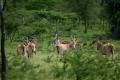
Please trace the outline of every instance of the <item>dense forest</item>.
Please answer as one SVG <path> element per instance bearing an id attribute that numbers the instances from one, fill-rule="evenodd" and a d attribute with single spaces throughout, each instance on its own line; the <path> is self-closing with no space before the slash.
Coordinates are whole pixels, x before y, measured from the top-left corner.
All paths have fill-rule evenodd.
<path id="1" fill-rule="evenodd" d="M 119 80 L 120 78 L 119 73 L 120 75 L 120 54 L 119 56 L 120 48 L 120 17 L 120 0 L 0 0 L 0 40 L 1 38 L 0 45 L 0 71 L 1 75 L 0 80 Z"/>

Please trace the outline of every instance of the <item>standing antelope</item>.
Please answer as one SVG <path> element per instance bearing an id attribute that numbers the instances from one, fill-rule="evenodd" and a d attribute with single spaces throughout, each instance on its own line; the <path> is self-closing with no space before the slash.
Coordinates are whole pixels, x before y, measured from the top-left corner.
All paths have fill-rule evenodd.
<path id="1" fill-rule="evenodd" d="M 60 41 L 60 38 L 59 40 L 57 33 L 53 39 L 53 43 L 55 48 L 57 52 L 57 53 L 58 58 L 59 56 L 64 54 L 66 50 L 67 51 L 71 49 L 79 47 L 80 45 L 79 40 L 78 42 L 75 38 L 70 41 Z"/>
<path id="2" fill-rule="evenodd" d="M 55 45 L 57 52 L 58 58 L 60 55 L 64 55 L 65 51 L 67 51 L 73 48 L 77 48 L 76 47 L 75 45 L 77 44 L 73 41 L 66 41 L 62 42 L 57 38 L 55 41 Z"/>
<path id="3" fill-rule="evenodd" d="M 19 54 L 26 55 L 25 52 L 25 48 L 28 44 L 28 40 L 23 41 L 22 43 L 18 44 L 17 49 L 17 53 Z"/>
<path id="4" fill-rule="evenodd" d="M 98 40 L 94 40 L 96 41 L 93 41 L 93 43 L 96 43 L 96 47 L 98 51 L 100 51 L 103 55 L 107 55 L 111 53 L 112 55 L 112 59 L 114 56 L 114 48 L 113 44 L 105 42 L 102 42 Z"/>
<path id="5" fill-rule="evenodd" d="M 80 42 L 79 41 L 74 38 L 76 37 L 72 38 L 71 36 L 72 40 L 70 41 L 63 41 L 60 43 L 65 44 L 73 43 L 72 47 L 73 45 L 73 48 L 77 48 L 80 47 Z M 54 45 L 60 41 L 57 34 L 56 33 L 55 38 L 54 36 L 52 43 L 53 41 L 54 46 L 56 46 Z"/>
<path id="6" fill-rule="evenodd" d="M 28 58 L 29 58 L 33 56 L 34 55 L 32 54 L 36 52 L 35 44 L 30 42 L 28 42 L 28 45 L 24 47 L 25 55 L 26 53 Z"/>
<path id="7" fill-rule="evenodd" d="M 34 51 L 32 52 L 36 54 L 36 50 L 37 42 L 37 38 L 31 38 L 29 41 L 29 46 L 31 46 L 33 50 Z"/>
<path id="8" fill-rule="evenodd" d="M 22 42 L 22 43 L 17 46 L 17 53 L 19 53 L 23 55 L 28 57 L 32 57 L 33 53 L 36 53 L 36 42 L 37 44 L 36 39 L 29 39 L 28 41 L 28 39 Z"/>

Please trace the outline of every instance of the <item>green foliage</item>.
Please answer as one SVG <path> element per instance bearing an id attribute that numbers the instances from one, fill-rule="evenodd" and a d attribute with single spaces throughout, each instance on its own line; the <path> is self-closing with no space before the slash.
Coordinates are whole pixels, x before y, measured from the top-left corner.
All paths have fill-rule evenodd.
<path id="1" fill-rule="evenodd" d="M 38 34 L 40 35 L 41 33 L 45 34 L 43 33 L 48 33 L 51 31 L 49 30 L 50 28 L 53 29 L 53 32 L 57 31 L 54 29 L 57 27 L 62 27 L 57 29 L 61 29 L 64 30 L 68 29 L 67 30 L 71 28 L 72 30 L 71 26 L 70 28 L 72 21 L 73 18 L 75 20 L 77 17 L 78 16 L 74 13 L 66 13 L 53 11 L 39 10 L 41 11 L 35 10 L 31 10 L 31 11 L 23 9 L 19 9 L 21 10 L 16 10 L 15 12 L 11 12 L 6 14 L 6 31 L 8 36 L 15 37 L 13 36 L 17 35 L 17 38 L 23 36 L 38 35 Z M 70 26 L 66 26 L 66 29 L 63 28 L 65 24 L 70 25 Z M 60 23 L 63 25 L 58 25 L 58 23 Z M 25 27 L 24 31 L 23 29 L 22 31 L 23 27 Z M 70 24 L 66 22 L 71 22 Z M 27 29 L 31 30 L 29 31 L 29 33 Z"/>
<path id="2" fill-rule="evenodd" d="M 119 59 L 120 55 L 117 55 L 117 58 L 113 61 L 111 61 L 111 56 L 109 55 L 104 57 L 104 56 L 97 54 L 100 53 L 94 50 L 93 46 L 88 46 L 94 38 L 101 37 L 104 39 L 108 40 L 108 38 L 105 34 L 109 28 L 108 25 L 105 25 L 105 29 L 99 22 L 101 15 L 105 20 L 107 15 L 107 17 L 112 25 L 117 25 L 116 30 L 118 29 L 119 32 L 119 19 L 120 15 L 119 8 L 115 8 L 114 12 L 113 5 L 114 1 L 115 1 L 115 5 L 118 5 L 115 7 L 119 7 L 119 2 L 118 0 L 105 0 L 106 4 L 104 5 L 105 7 L 100 6 L 100 1 L 98 0 L 8 0 L 7 5 L 5 16 L 6 35 L 9 37 L 12 37 L 13 41 L 12 40 L 11 42 L 9 38 L 7 38 L 6 43 L 6 52 L 8 56 L 7 58 L 8 64 L 8 76 L 7 76 L 9 80 L 118 80 L 120 77 L 119 78 L 120 70 Z M 68 55 L 65 55 L 62 59 L 62 61 L 57 61 L 56 54 L 55 50 L 54 50 L 53 46 L 49 45 L 48 47 L 48 41 L 50 42 L 51 41 L 51 37 L 57 32 L 61 40 L 71 40 L 71 35 L 75 35 L 75 37 L 79 40 L 80 40 L 82 46 L 84 42 L 88 45 L 82 47 L 81 49 L 76 49 L 78 50 L 68 52 Z M 19 42 L 17 41 L 23 40 L 23 39 L 28 36 L 35 36 L 39 39 L 38 40 L 37 54 L 30 59 L 26 59 L 26 58 L 17 54 L 16 53 L 16 47 Z M 116 45 L 117 49 L 116 53 L 120 51 L 119 46 L 120 42 L 118 41 L 109 40 Z M 89 28 L 88 33 L 84 34 L 83 31 L 85 26 L 87 30 Z M 104 10 L 106 10 L 108 14 L 106 15 Z M 102 11 L 104 11 L 103 15 Z"/>
<path id="3" fill-rule="evenodd" d="M 112 59 L 111 55 L 105 56 L 99 54 L 99 52 L 97 52 L 94 50 L 94 46 L 89 46 L 90 42 L 92 41 L 94 36 L 96 37 L 101 36 L 105 37 L 104 35 L 105 33 L 99 29 L 96 32 L 96 29 L 94 30 L 89 31 L 89 33 L 84 34 L 76 28 L 74 31 L 76 32 L 76 34 L 77 38 L 81 41 L 81 45 L 85 42 L 88 44 L 80 49 L 76 49 L 78 50 L 68 52 L 62 59 L 62 61 L 58 61 L 56 56 L 56 52 L 53 50 L 53 46 L 47 46 L 48 44 L 48 40 L 52 37 L 45 37 L 47 38 L 42 37 L 41 36 L 42 40 L 41 42 L 41 38 L 38 44 L 39 48 L 37 48 L 37 54 L 32 57 L 34 58 L 28 59 L 27 59 L 24 57 L 17 54 L 16 55 L 16 50 L 15 50 L 18 42 L 14 42 L 19 38 L 14 39 L 16 40 L 12 42 L 11 41 L 6 43 L 7 55 L 8 55 L 7 60 L 8 58 L 8 79 L 13 80 L 36 80 L 42 79 L 47 80 L 74 80 L 78 79 L 83 80 L 115 80 L 119 79 L 120 69 L 119 61 L 119 57 L 120 57 L 118 53 L 120 47 L 119 46 L 120 41 L 115 41 L 111 40 L 111 42 L 115 44 L 117 48 L 117 51 L 115 51 L 117 57 L 116 57 L 114 61 L 112 61 Z M 22 26 L 20 30 L 21 30 L 19 35 L 21 40 L 22 37 L 20 36 L 21 34 L 22 32 L 22 35 L 26 34 L 26 32 L 29 32 L 29 34 L 31 30 L 32 34 L 37 28 L 33 27 L 26 27 Z M 68 33 L 61 36 L 59 37 L 62 39 L 70 39 L 69 33 Z M 42 19 L 41 22 L 46 24 L 42 24 L 45 25 L 47 24 L 47 20 L 46 19 Z M 53 56 L 48 59 L 48 56 L 51 56 L 52 54 Z M 37 27 L 38 23 L 37 23 L 33 25 L 36 25 Z M 37 36 L 41 35 L 39 34 L 35 35 Z M 51 34 L 45 34 L 48 36 Z M 78 31 L 80 34 L 77 33 Z M 16 74 L 12 74 L 15 73 L 16 71 Z M 63 31 L 64 33 L 66 32 L 64 31 Z"/>
<path id="4" fill-rule="evenodd" d="M 26 6 L 26 9 L 31 10 L 38 10 L 45 9 L 49 10 L 49 9 L 53 8 L 54 4 L 54 0 L 30 0 Z"/>
<path id="5" fill-rule="evenodd" d="M 7 35 L 10 35 L 11 33 L 14 32 L 18 30 L 18 27 L 21 24 L 19 23 L 20 22 L 20 19 L 16 18 L 17 15 L 13 15 L 14 13 L 11 13 L 12 15 L 10 16 L 10 15 L 7 15 L 7 17 L 6 17 L 5 26 L 6 26 L 5 28 L 6 28 Z M 9 17 L 8 17 L 9 16 Z"/>
<path id="6" fill-rule="evenodd" d="M 81 20 L 87 19 L 85 20 L 93 19 L 91 18 L 95 17 L 96 13 L 95 15 L 96 10 L 97 12 L 96 7 L 100 7 L 97 5 L 100 3 L 97 3 L 97 0 L 83 0 L 85 1 L 77 0 L 73 0 L 75 1 L 71 0 L 69 1 L 68 2 L 71 9 L 72 7 L 72 11 L 77 12 L 75 13 L 79 13 L 77 14 L 83 19 Z M 74 7 L 74 5 L 75 5 L 75 6 Z"/>
<path id="7" fill-rule="evenodd" d="M 72 53 L 73 55 L 70 54 L 65 57 L 64 57 L 63 61 L 64 59 L 63 64 L 63 68 L 61 66 L 57 66 L 57 68 L 58 69 L 54 68 L 56 71 L 56 75 L 60 75 L 57 77 L 64 77 L 66 75 L 70 78 L 72 78 L 74 80 L 116 80 L 120 78 L 118 75 L 119 75 L 120 70 L 119 66 L 120 67 L 119 63 L 116 61 L 119 59 L 117 59 L 114 61 L 112 61 L 112 57 L 111 59 L 110 55 L 104 58 L 103 56 L 99 54 L 99 55 L 95 53 L 96 52 L 89 50 L 92 48 L 89 48 L 85 47 L 88 49 L 83 49 L 80 51 L 76 51 Z M 66 69 L 63 69 L 64 67 Z M 58 70 L 61 69 L 60 71 Z M 65 64 L 64 62 L 65 60 Z"/>
<path id="8" fill-rule="evenodd" d="M 36 32 L 35 30 L 36 35 L 42 33 L 48 33 L 49 29 L 50 27 L 51 29 L 50 23 L 46 20 L 48 19 L 43 19 L 39 22 L 36 22 L 32 24 L 32 26 L 36 26 L 37 27 Z"/>
<path id="9" fill-rule="evenodd" d="M 120 8 L 119 10 L 120 6 L 120 1 L 118 0 L 108 0 L 110 1 L 106 0 L 105 0 L 103 5 L 104 5 L 105 8 L 108 15 L 108 20 L 111 26 L 111 30 L 113 37 L 120 38 L 119 31 L 120 33 L 120 26 L 119 28 L 120 24 Z"/>
<path id="10" fill-rule="evenodd" d="M 25 80 L 34 80 L 32 79 L 37 80 L 39 79 L 39 73 L 36 72 L 36 68 L 40 67 L 36 65 L 37 66 L 32 65 L 29 61 L 29 60 L 22 56 L 18 55 L 15 54 L 14 56 L 13 54 L 7 57 L 8 63 L 7 61 L 8 65 L 8 71 L 7 69 L 8 73 L 8 76 L 7 76 L 9 80 L 22 80 L 20 79 Z"/>
<path id="11" fill-rule="evenodd" d="M 98 11 L 99 13 L 99 8 L 95 8 L 97 7 L 101 7 L 99 6 L 99 2 L 96 1 L 98 0 L 83 0 L 85 1 L 81 0 L 76 0 L 72 1 L 74 0 L 69 0 L 68 3 L 70 7 L 71 8 L 73 8 L 71 10 L 77 13 L 80 21 L 81 19 L 84 23 L 85 27 L 84 33 L 85 31 L 86 33 L 88 28 L 86 27 L 90 27 L 88 25 L 90 21 L 96 19 L 98 14 L 99 14 Z"/>

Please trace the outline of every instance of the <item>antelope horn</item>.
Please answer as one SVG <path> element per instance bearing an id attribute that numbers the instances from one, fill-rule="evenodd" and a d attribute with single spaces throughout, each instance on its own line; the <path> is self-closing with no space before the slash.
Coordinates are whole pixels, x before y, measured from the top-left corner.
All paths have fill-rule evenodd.
<path id="1" fill-rule="evenodd" d="M 73 36 L 71 34 L 71 38 L 73 41 Z"/>
<path id="2" fill-rule="evenodd" d="M 73 37 L 75 38 L 75 34 Z"/>
<path id="3" fill-rule="evenodd" d="M 75 34 L 73 37 L 74 42 L 76 39 Z"/>

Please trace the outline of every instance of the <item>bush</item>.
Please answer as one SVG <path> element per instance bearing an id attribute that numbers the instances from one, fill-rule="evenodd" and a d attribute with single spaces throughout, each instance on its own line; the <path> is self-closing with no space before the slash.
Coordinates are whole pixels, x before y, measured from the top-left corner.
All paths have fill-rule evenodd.
<path id="1" fill-rule="evenodd" d="M 36 68 L 40 66 L 39 65 L 37 66 L 32 65 L 29 61 L 29 59 L 27 59 L 24 57 L 23 56 L 10 54 L 7 59 L 8 59 L 8 63 L 7 61 L 8 65 L 8 77 L 7 75 L 8 79 L 9 80 L 39 80 L 39 74 L 40 73 L 36 72 Z"/>
<path id="2" fill-rule="evenodd" d="M 85 51 L 85 48 L 83 52 L 83 50 L 79 51 L 76 51 L 72 53 L 74 55 L 70 55 L 70 52 L 69 55 L 65 56 L 62 61 L 63 64 L 62 67 L 58 64 L 57 65 L 59 66 L 54 66 L 56 67 L 52 70 L 54 71 L 55 69 L 56 73 L 55 73 L 57 77 L 62 77 L 68 75 L 66 76 L 73 79 L 71 80 L 118 80 L 120 77 L 119 78 L 120 70 L 120 66 L 118 62 L 117 64 L 117 60 L 114 61 L 113 62 L 111 57 L 107 57 L 107 55 L 105 58 L 101 55 L 96 54 L 95 52 L 90 53 L 90 49 L 86 49 Z"/>

